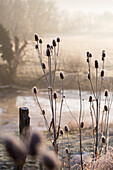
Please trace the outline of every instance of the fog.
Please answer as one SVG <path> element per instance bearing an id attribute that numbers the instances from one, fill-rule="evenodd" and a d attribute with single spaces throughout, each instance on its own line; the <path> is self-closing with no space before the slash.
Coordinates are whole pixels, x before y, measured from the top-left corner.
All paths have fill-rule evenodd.
<path id="1" fill-rule="evenodd" d="M 66 0 L 59 0 L 55 1 L 49 0 L 4 0 L 0 0 L 0 23 L 9 34 L 9 44 L 11 52 L 10 54 L 14 56 L 13 57 L 8 54 L 4 57 L 3 53 L 9 50 L 5 48 L 7 40 L 7 38 L 3 36 L 7 33 L 0 32 L 0 38 L 1 36 L 0 45 L 0 56 L 2 56 L 0 61 L 1 67 L 0 73 L 2 77 L 0 81 L 3 85 L 11 74 L 16 77 L 22 76 L 21 79 L 25 73 L 29 75 L 27 71 L 30 70 L 30 74 L 32 71 L 32 76 L 37 77 L 34 75 L 40 75 L 40 72 L 36 73 L 39 69 L 36 68 L 37 62 L 36 57 L 36 52 L 34 48 L 34 33 L 37 33 L 43 40 L 44 55 L 46 50 L 46 44 L 49 43 L 51 44 L 52 40 L 58 36 L 61 38 L 60 49 L 60 62 L 69 63 L 74 61 L 75 62 L 77 58 L 81 58 L 80 62 L 86 63 L 86 52 L 89 51 L 93 54 L 94 58 L 101 59 L 101 53 L 104 48 L 107 54 L 106 69 L 106 75 L 112 76 L 112 72 L 111 69 L 113 65 L 112 58 L 112 46 L 113 42 L 112 38 L 113 32 L 113 11 L 112 13 L 113 1 L 102 0 L 98 1 L 84 0 L 75 1 L 71 0 L 70 1 Z M 70 68 L 66 66 L 70 71 L 72 65 L 70 64 Z M 1 48 L 4 43 L 4 49 L 5 51 Z M 81 63 L 77 64 L 81 67 Z M 28 66 L 32 65 L 32 69 Z M 11 79 L 15 82 L 14 78 Z M 33 63 L 35 63 L 35 68 L 33 64 Z M 76 65 L 76 62 L 74 67 L 73 65 L 73 69 Z M 9 58 L 11 59 L 9 62 Z"/>

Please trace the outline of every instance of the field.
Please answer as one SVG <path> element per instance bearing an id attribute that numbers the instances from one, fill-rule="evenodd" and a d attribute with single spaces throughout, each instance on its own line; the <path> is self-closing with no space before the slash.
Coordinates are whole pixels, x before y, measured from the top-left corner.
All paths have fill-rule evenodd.
<path id="1" fill-rule="evenodd" d="M 96 40 L 91 37 L 76 37 L 75 38 L 71 37 L 62 37 L 56 72 L 54 74 L 54 67 L 55 55 L 50 56 L 44 52 L 45 55 L 41 58 L 45 64 L 48 62 L 45 74 L 45 68 L 41 68 L 39 61 L 40 57 L 39 53 L 37 59 L 36 49 L 33 49 L 35 44 L 28 44 L 25 57 L 23 59 L 23 63 L 18 68 L 17 77 L 13 86 L 5 88 L 1 87 L 0 100 L 0 127 L 2 130 L 0 133 L 1 135 L 7 133 L 17 136 L 19 135 L 19 120 L 18 111 L 20 107 L 28 107 L 30 112 L 31 124 L 32 130 L 37 129 L 42 132 L 46 139 L 45 146 L 49 149 L 54 151 L 57 145 L 51 146 L 50 138 L 57 144 L 59 145 L 59 152 L 57 153 L 60 160 L 64 160 L 66 159 L 64 168 L 71 169 L 75 169 L 75 163 L 78 169 L 84 166 L 92 170 L 91 162 L 93 161 L 95 167 L 98 162 L 104 154 L 112 153 L 113 139 L 113 132 L 112 134 L 113 127 L 112 123 L 113 117 L 111 113 L 113 109 L 112 108 L 112 70 L 111 72 L 112 64 L 112 40 L 108 39 L 101 44 L 101 43 L 104 38 L 100 37 Z M 14 163 L 9 158 L 3 146 L 2 142 L 0 142 L 0 159 L 1 161 L 0 168 L 5 169 L 12 168 Z M 35 161 L 32 157 L 28 157 L 24 166 L 25 169 L 35 169 L 39 167 L 39 159 Z M 61 134 L 56 141 L 54 129 L 58 128 L 60 114 L 62 114 L 62 118 L 59 126 L 65 131 L 65 126 L 69 126 L 69 131 L 62 136 Z M 45 122 L 43 118 L 42 112 L 46 107 L 46 118 L 50 127 L 51 119 L 55 119 L 56 125 L 52 122 L 53 130 L 51 136 L 45 126 Z M 103 48 L 106 54 L 105 60 L 104 79 L 100 75 L 102 65 L 103 67 L 103 62 L 101 61 Z M 80 155 L 82 155 L 85 163 L 84 156 L 88 156 L 88 160 L 87 165 L 81 163 Z M 92 80 L 93 88 L 91 87 L 91 83 L 88 79 L 88 71 L 92 73 Z M 98 148 L 95 152 L 93 148 L 94 142 L 96 149 L 96 144 L 93 140 L 97 141 L 97 136 L 99 141 Z M 56 98 L 52 97 L 56 90 L 58 95 L 57 102 L 57 108 L 55 104 Z M 104 144 L 100 141 L 104 134 L 106 138 L 107 142 Z M 92 60 L 86 54 L 87 50 L 93 54 Z M 34 95 L 32 89 L 34 85 L 38 87 L 38 92 L 34 90 Z M 104 94 L 105 89 L 109 89 L 109 97 Z M 91 60 L 92 67 L 86 63 L 87 59 Z M 48 38 L 44 40 L 44 45 L 52 39 Z M 108 158 L 111 158 L 110 166 L 112 166 L 112 156 L 108 154 Z M 89 101 L 89 96 L 93 96 L 93 100 Z M 66 147 L 69 150 L 70 154 L 65 152 Z M 94 67 L 95 60 L 99 62 L 99 69 L 97 62 Z M 97 68 L 99 74 L 95 76 L 95 69 L 97 74 Z M 55 82 L 51 79 L 55 76 Z M 45 77 L 47 78 L 49 86 L 47 84 Z M 57 113 L 56 119 L 53 114 Z M 92 117 L 94 118 L 94 122 L 92 124 Z M 81 129 L 81 123 L 83 123 L 83 127 Z M 105 104 L 108 108 L 106 111 Z M 88 44 L 84 44 L 86 40 Z M 51 84 L 55 84 L 53 88 Z M 103 122 L 102 119 L 103 114 L 104 116 Z M 94 155 L 94 159 L 92 159 L 92 155 Z M 96 102 L 99 102 L 99 107 Z M 109 126 L 107 125 L 109 119 Z M 93 46 L 95 43 L 95 49 Z M 48 59 L 51 56 L 51 60 Z M 101 127 L 103 124 L 103 130 Z M 93 135 L 94 129 L 96 129 Z M 107 153 L 105 152 L 107 147 Z M 45 47 L 44 51 L 46 51 Z M 98 128 L 96 128 L 98 124 Z"/>

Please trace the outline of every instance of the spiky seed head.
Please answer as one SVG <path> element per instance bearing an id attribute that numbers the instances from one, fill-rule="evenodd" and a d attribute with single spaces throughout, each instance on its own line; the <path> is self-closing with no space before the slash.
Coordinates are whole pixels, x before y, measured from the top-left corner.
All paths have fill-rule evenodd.
<path id="1" fill-rule="evenodd" d="M 106 97 L 108 97 L 108 90 L 105 90 L 104 95 Z"/>
<path id="2" fill-rule="evenodd" d="M 102 142 L 104 145 L 106 141 L 105 136 L 102 136 Z"/>
<path id="3" fill-rule="evenodd" d="M 56 45 L 56 41 L 54 40 L 52 42 L 54 48 Z"/>
<path id="4" fill-rule="evenodd" d="M 27 154 L 27 149 L 23 142 L 19 139 L 17 137 L 13 136 L 9 135 L 11 136 L 4 135 L 6 136 L 3 136 L 2 141 L 3 139 L 3 143 L 5 146 L 5 148 L 9 155 L 13 160 L 14 162 L 20 166 L 21 166 L 25 163 L 25 159 Z"/>
<path id="5" fill-rule="evenodd" d="M 68 126 L 66 125 L 64 129 L 65 129 L 65 132 L 68 132 L 69 130 Z"/>
<path id="6" fill-rule="evenodd" d="M 39 150 L 43 140 L 42 141 L 42 136 L 41 135 L 38 131 L 34 131 L 34 133 L 33 131 L 30 137 L 29 146 L 29 154 L 33 156 L 35 156 L 39 154 Z"/>
<path id="7" fill-rule="evenodd" d="M 102 61 L 104 61 L 104 57 L 102 55 Z"/>
<path id="8" fill-rule="evenodd" d="M 59 160 L 58 159 L 55 154 L 56 153 L 54 153 L 50 151 L 48 151 L 50 152 L 46 151 L 44 152 L 43 152 L 41 157 L 43 157 L 41 159 L 43 163 L 46 168 L 47 169 L 51 170 L 56 169 L 58 169 L 58 167 L 60 164 Z"/>
<path id="9" fill-rule="evenodd" d="M 57 40 L 58 44 L 60 42 L 60 38 L 58 36 Z"/>
<path id="10" fill-rule="evenodd" d="M 63 134 L 63 130 L 61 128 L 60 133 L 62 136 Z"/>
<path id="11" fill-rule="evenodd" d="M 80 127 L 83 128 L 84 126 L 84 122 L 81 122 Z"/>
<path id="12" fill-rule="evenodd" d="M 88 58 L 89 58 L 89 52 L 86 53 Z"/>
<path id="13" fill-rule="evenodd" d="M 87 62 L 89 63 L 89 58 L 87 58 Z"/>
<path id="14" fill-rule="evenodd" d="M 46 69 L 45 63 L 42 63 L 42 68 L 45 69 Z"/>
<path id="15" fill-rule="evenodd" d="M 53 48 L 52 44 L 50 47 L 51 51 Z"/>
<path id="16" fill-rule="evenodd" d="M 55 146 L 54 140 L 53 142 L 52 140 L 52 145 Z"/>
<path id="17" fill-rule="evenodd" d="M 60 78 L 63 79 L 64 79 L 64 76 L 62 72 L 60 72 Z"/>
<path id="18" fill-rule="evenodd" d="M 35 41 L 38 41 L 39 39 L 37 34 L 35 33 L 34 37 L 35 35 Z"/>
<path id="19" fill-rule="evenodd" d="M 45 113 L 45 110 L 42 110 L 42 114 L 44 117 Z"/>
<path id="20" fill-rule="evenodd" d="M 104 70 L 102 70 L 101 73 L 101 77 L 104 77 Z"/>
<path id="21" fill-rule="evenodd" d="M 36 49 L 38 49 L 38 45 L 36 43 L 35 48 Z"/>
<path id="22" fill-rule="evenodd" d="M 42 39 L 39 39 L 39 43 L 42 44 Z"/>
<path id="23" fill-rule="evenodd" d="M 105 58 L 106 54 L 105 55 L 105 50 L 103 50 L 102 53 L 102 58 Z"/>
<path id="24" fill-rule="evenodd" d="M 57 97 L 57 92 L 54 92 L 53 94 L 53 98 L 56 99 L 57 99 L 58 95 Z"/>
<path id="25" fill-rule="evenodd" d="M 90 78 L 90 73 L 88 73 L 88 78 L 90 81 L 91 76 Z"/>
<path id="26" fill-rule="evenodd" d="M 93 100 L 92 96 L 89 96 L 89 102 L 92 102 Z"/>
<path id="27" fill-rule="evenodd" d="M 92 56 L 92 54 L 90 52 L 89 55 L 90 59 Z"/>
<path id="28" fill-rule="evenodd" d="M 69 149 L 67 147 L 65 150 L 66 154 L 70 153 L 69 152 Z"/>
<path id="29" fill-rule="evenodd" d="M 108 108 L 105 104 L 104 107 L 104 111 L 108 111 Z"/>
<path id="30" fill-rule="evenodd" d="M 38 91 L 35 85 L 33 88 L 34 95 L 35 94 L 37 94 L 37 90 Z"/>
<path id="31" fill-rule="evenodd" d="M 98 66 L 98 62 L 99 61 L 95 60 L 95 67 L 97 70 Z"/>
<path id="32" fill-rule="evenodd" d="M 46 54 L 49 58 L 50 56 L 50 49 L 48 48 L 47 47 Z"/>
<path id="33" fill-rule="evenodd" d="M 47 48 L 50 48 L 50 46 L 51 45 L 47 44 Z"/>

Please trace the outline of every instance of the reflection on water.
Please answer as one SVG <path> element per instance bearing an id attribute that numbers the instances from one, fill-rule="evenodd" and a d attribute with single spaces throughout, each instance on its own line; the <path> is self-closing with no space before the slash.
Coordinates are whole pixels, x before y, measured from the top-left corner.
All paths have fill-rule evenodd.
<path id="1" fill-rule="evenodd" d="M 44 120 L 42 115 L 37 104 L 34 96 L 31 92 L 27 91 L 25 91 L 21 93 L 19 92 L 15 95 L 4 97 L 0 99 L 0 128 L 2 133 L 18 133 L 18 119 L 19 115 L 18 111 L 20 107 L 28 107 L 29 109 L 30 116 L 31 120 L 31 124 L 32 128 L 37 128 L 40 130 L 46 130 Z M 79 102 L 80 104 L 79 97 L 79 93 L 78 91 L 70 90 L 66 90 L 65 93 L 65 97 L 63 107 L 62 120 L 61 125 L 62 127 L 70 122 L 72 122 L 72 117 L 70 113 L 69 114 L 69 109 L 67 108 L 66 103 L 67 103 L 71 111 L 78 121 L 79 111 Z M 41 92 L 38 94 L 38 98 L 40 103 L 42 107 L 46 112 L 46 116 L 49 123 L 50 123 L 51 119 L 51 115 L 50 104 L 48 98 L 48 96 L 46 92 Z M 88 100 L 90 93 L 91 92 L 82 92 L 82 99 L 84 99 L 83 109 L 84 111 L 84 118 L 88 124 L 88 122 L 91 122 L 91 119 L 89 113 L 89 105 Z M 57 104 L 57 122 L 59 117 L 59 115 L 58 117 L 60 110 L 61 94 L 58 95 Z M 102 93 L 102 107 L 104 104 L 104 97 Z M 113 119 L 113 117 L 111 114 L 110 116 L 110 120 L 112 123 Z M 112 109 L 111 107 L 111 111 L 112 113 Z"/>

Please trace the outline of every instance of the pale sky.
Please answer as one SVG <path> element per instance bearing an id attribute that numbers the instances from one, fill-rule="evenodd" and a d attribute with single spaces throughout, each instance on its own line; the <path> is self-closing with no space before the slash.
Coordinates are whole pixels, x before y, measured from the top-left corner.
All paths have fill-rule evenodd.
<path id="1" fill-rule="evenodd" d="M 81 11 L 85 13 L 97 13 L 101 14 L 105 12 L 106 11 L 112 12 L 113 14 L 113 0 L 54 0 L 54 1 L 59 9 L 64 10 L 66 10 L 70 12 L 77 11 Z"/>

